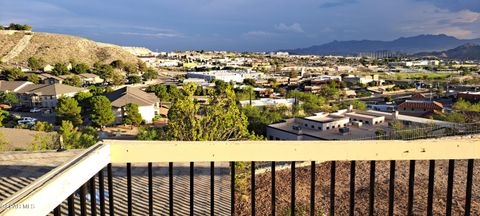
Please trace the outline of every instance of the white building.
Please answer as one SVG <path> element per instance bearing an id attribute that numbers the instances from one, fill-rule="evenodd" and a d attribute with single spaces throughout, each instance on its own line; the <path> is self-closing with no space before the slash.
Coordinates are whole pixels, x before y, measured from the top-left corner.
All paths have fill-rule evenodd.
<path id="1" fill-rule="evenodd" d="M 246 106 L 251 105 L 251 106 L 256 107 L 275 106 L 282 106 L 291 107 L 293 106 L 295 102 L 295 98 L 282 99 L 262 98 L 257 100 L 252 100 L 250 105 L 250 101 L 251 100 L 240 101 L 240 103 L 242 106 Z"/>
<path id="2" fill-rule="evenodd" d="M 374 136 L 377 129 L 388 130 L 388 125 L 385 121 L 385 117 L 381 115 L 376 115 L 363 112 L 357 112 L 351 109 L 347 110 L 341 110 L 335 113 L 318 113 L 314 116 L 299 118 L 294 118 L 288 119 L 284 122 L 273 124 L 267 126 L 267 137 L 271 140 L 334 140 L 364 138 Z"/>
<path id="3" fill-rule="evenodd" d="M 264 74 L 259 72 L 249 71 L 235 71 L 217 70 L 219 71 L 197 72 L 190 72 L 186 74 L 187 78 L 195 78 L 207 80 L 209 82 L 213 81 L 214 80 L 221 80 L 227 82 L 231 82 L 242 83 L 244 79 L 260 79 L 264 77 Z"/>

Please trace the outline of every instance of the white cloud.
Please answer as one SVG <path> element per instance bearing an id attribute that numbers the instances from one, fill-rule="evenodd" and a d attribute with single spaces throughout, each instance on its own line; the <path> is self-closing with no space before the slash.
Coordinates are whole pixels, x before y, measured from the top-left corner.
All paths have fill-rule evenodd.
<path id="1" fill-rule="evenodd" d="M 280 31 L 289 32 L 299 33 L 303 33 L 304 31 L 300 24 L 298 23 L 294 23 L 290 25 L 284 24 L 285 23 L 281 23 L 277 25 L 275 25 L 275 29 Z"/>
<path id="2" fill-rule="evenodd" d="M 243 34 L 243 36 L 250 37 L 256 37 L 254 38 L 261 37 L 270 37 L 275 35 L 275 33 L 264 31 L 250 31 L 248 32 Z"/>

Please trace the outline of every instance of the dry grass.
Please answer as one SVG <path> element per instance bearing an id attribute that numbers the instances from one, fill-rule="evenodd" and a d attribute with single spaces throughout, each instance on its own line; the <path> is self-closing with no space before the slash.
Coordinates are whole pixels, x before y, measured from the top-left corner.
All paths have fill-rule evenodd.
<path id="1" fill-rule="evenodd" d="M 73 60 L 77 62 L 83 62 L 91 65 L 99 61 L 109 63 L 114 60 L 121 60 L 125 62 L 136 63 L 138 59 L 134 56 L 118 46 L 100 43 L 78 37 L 58 34 L 42 33 L 35 33 L 29 44 L 20 54 L 9 62 L 9 64 L 25 64 L 28 58 L 33 56 L 42 58 L 49 64 L 61 62 L 65 63 Z M 21 38 L 24 33 L 17 33 L 13 35 L 0 35 L 0 44 L 3 44 L 0 48 L 0 56 L 6 55 Z"/>

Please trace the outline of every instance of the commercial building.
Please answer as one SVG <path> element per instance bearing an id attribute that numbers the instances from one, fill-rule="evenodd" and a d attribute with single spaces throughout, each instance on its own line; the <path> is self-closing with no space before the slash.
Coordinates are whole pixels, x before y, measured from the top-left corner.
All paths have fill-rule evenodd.
<path id="1" fill-rule="evenodd" d="M 385 117 L 381 115 L 373 114 L 366 112 L 355 111 L 351 108 L 348 110 L 341 110 L 335 113 L 318 113 L 314 116 L 299 118 L 294 118 L 288 119 L 283 122 L 274 124 L 267 126 L 267 137 L 271 140 L 333 140 L 356 139 L 375 136 L 375 132 L 379 129 L 388 130 L 388 125 L 385 121 Z"/>

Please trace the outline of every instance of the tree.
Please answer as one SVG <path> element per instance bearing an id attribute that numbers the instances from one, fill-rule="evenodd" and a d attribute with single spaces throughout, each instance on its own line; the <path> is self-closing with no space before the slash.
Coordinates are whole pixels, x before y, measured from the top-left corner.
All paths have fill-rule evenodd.
<path id="1" fill-rule="evenodd" d="M 101 64 L 97 63 L 94 65 L 94 69 L 93 72 L 98 75 L 103 79 L 106 80 L 110 80 L 113 78 L 114 74 L 114 69 L 111 65 L 105 64 Z"/>
<path id="2" fill-rule="evenodd" d="M 25 75 L 25 73 L 19 68 L 6 68 L 2 73 L 6 80 L 11 81 L 22 79 Z"/>
<path id="3" fill-rule="evenodd" d="M 128 83 L 131 84 L 136 84 L 141 83 L 141 77 L 136 75 L 131 75 L 133 76 L 130 76 L 126 79 L 128 79 Z"/>
<path id="4" fill-rule="evenodd" d="M 117 69 L 123 69 L 125 67 L 125 63 L 121 60 L 115 60 L 113 61 L 112 61 L 110 65 L 113 67 Z"/>
<path id="5" fill-rule="evenodd" d="M 61 97 L 58 102 L 56 110 L 57 120 L 58 123 L 61 123 L 63 121 L 68 121 L 72 123 L 73 125 L 77 126 L 82 124 L 83 122 L 81 114 L 81 108 L 78 104 L 77 100 L 73 98 L 67 97 Z"/>
<path id="6" fill-rule="evenodd" d="M 3 127 L 3 121 L 9 116 L 9 112 L 4 110 L 1 110 L 0 108 L 0 127 Z"/>
<path id="7" fill-rule="evenodd" d="M 192 97 L 196 89 L 196 84 L 190 83 L 184 86 L 185 96 L 175 100 L 170 109 L 168 114 L 169 122 L 167 133 L 167 137 L 172 140 L 196 141 L 217 140 L 238 140 L 252 138 L 247 128 L 248 122 L 246 117 L 238 108 L 235 102 L 235 94 L 232 86 L 228 85 L 222 94 L 212 96 L 210 105 L 204 108 L 203 115 L 199 115 L 200 111 L 199 103 L 195 103 Z"/>
<path id="8" fill-rule="evenodd" d="M 155 93 L 155 95 L 159 98 L 160 102 L 160 106 L 163 104 L 161 103 L 167 101 L 170 99 L 170 95 L 166 86 L 162 84 L 155 84 L 157 85 L 152 85 L 147 87 L 146 91 Z"/>
<path id="9" fill-rule="evenodd" d="M 28 62 L 28 66 L 31 70 L 36 71 L 42 70 L 45 65 L 45 63 L 43 59 L 35 57 L 31 57 L 26 61 Z"/>
<path id="10" fill-rule="evenodd" d="M 123 69 L 124 69 L 124 71 L 128 74 L 138 74 L 139 71 L 138 70 L 137 65 L 131 64 L 126 64 Z"/>
<path id="11" fill-rule="evenodd" d="M 142 61 L 138 61 L 137 64 L 138 70 L 143 72 L 147 71 L 148 68 L 146 63 Z"/>
<path id="12" fill-rule="evenodd" d="M 40 81 L 40 77 L 36 74 L 32 74 L 27 77 L 27 81 L 29 81 L 35 84 L 38 84 Z"/>
<path id="13" fill-rule="evenodd" d="M 81 87 L 83 84 L 83 83 L 79 76 L 75 75 L 73 76 L 71 76 L 65 79 L 64 78 L 63 84 L 77 87 Z"/>
<path id="14" fill-rule="evenodd" d="M 76 145 L 75 138 L 77 130 L 77 129 L 71 122 L 67 120 L 63 120 L 62 122 L 61 120 L 61 125 L 59 129 L 58 128 L 58 132 L 62 137 L 65 148 L 70 149 L 75 148 L 74 146 Z"/>
<path id="15" fill-rule="evenodd" d="M 139 126 L 142 122 L 143 119 L 142 118 L 141 114 L 139 113 L 139 109 L 137 104 L 130 103 L 126 105 L 124 109 L 125 109 L 126 116 L 124 118 L 124 123 L 127 125 L 132 125 Z"/>
<path id="16" fill-rule="evenodd" d="M 91 114 L 92 123 L 98 127 L 102 128 L 114 122 L 115 118 L 114 113 L 113 113 L 111 104 L 107 97 L 103 96 L 93 96 L 91 100 L 92 111 Z"/>
<path id="17" fill-rule="evenodd" d="M 36 131 L 51 132 L 53 131 L 53 125 L 47 122 L 39 121 L 37 121 L 33 127 L 31 129 Z"/>
<path id="18" fill-rule="evenodd" d="M 247 85 L 254 86 L 256 85 L 256 81 L 255 80 L 250 78 L 247 78 L 243 80 L 243 84 Z"/>
<path id="19" fill-rule="evenodd" d="M 74 98 L 78 102 L 80 106 L 84 108 L 85 107 L 89 107 L 90 101 L 89 101 L 92 96 L 93 98 L 93 94 L 90 92 L 80 92 L 76 94 Z"/>
<path id="20" fill-rule="evenodd" d="M 159 77 L 158 72 L 157 70 L 156 72 L 156 70 L 152 68 L 148 68 L 146 72 L 144 72 L 142 76 L 144 80 L 148 80 L 157 79 Z"/>
<path id="21" fill-rule="evenodd" d="M 114 72 L 111 79 L 111 84 L 116 86 L 121 85 L 123 85 L 125 83 L 125 79 L 124 75 L 123 75 L 118 72 Z"/>
<path id="22" fill-rule="evenodd" d="M 12 105 L 14 105 L 18 103 L 18 99 L 16 95 L 16 93 L 12 92 L 0 92 L 0 103 L 7 104 L 11 106 Z"/>
<path id="23" fill-rule="evenodd" d="M 72 68 L 72 72 L 76 74 L 80 74 L 87 73 L 90 69 L 90 68 L 87 64 L 83 63 L 79 63 L 81 64 L 77 64 Z"/>
<path id="24" fill-rule="evenodd" d="M 60 63 L 56 63 L 58 64 L 55 64 L 53 69 L 52 72 L 55 76 L 57 76 L 66 75 L 70 73 L 70 72 L 66 64 Z"/>

